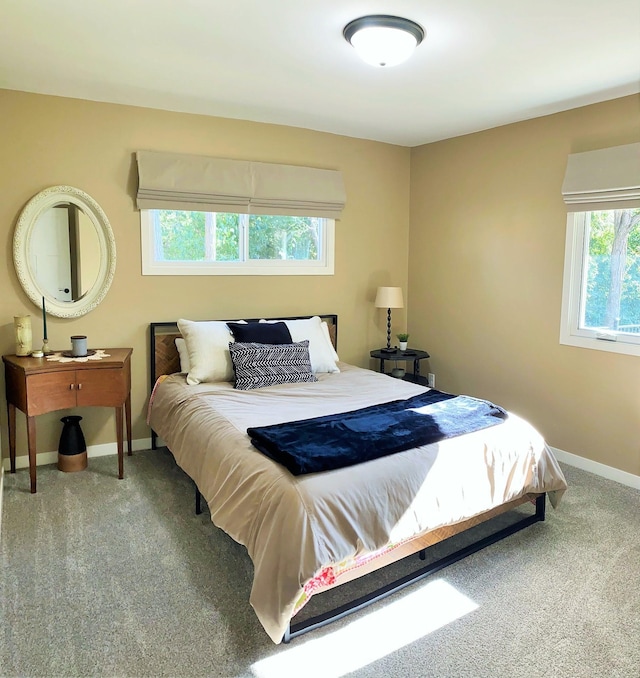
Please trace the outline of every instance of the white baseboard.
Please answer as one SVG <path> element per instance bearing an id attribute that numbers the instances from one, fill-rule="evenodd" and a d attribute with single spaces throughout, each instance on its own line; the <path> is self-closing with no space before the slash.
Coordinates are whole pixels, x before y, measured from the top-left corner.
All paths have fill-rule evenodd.
<path id="1" fill-rule="evenodd" d="M 552 447 L 550 447 L 559 461 L 594 474 L 617 482 L 624 485 L 640 490 L 640 476 L 635 475 L 571 453 Z"/>
<path id="2" fill-rule="evenodd" d="M 117 442 L 88 446 L 87 453 L 89 458 L 117 454 Z M 36 466 L 57 463 L 58 451 L 37 453 L 36 458 Z M 151 438 L 132 440 L 132 447 L 133 451 L 146 450 L 151 448 Z M 28 455 L 16 456 L 16 469 L 28 468 Z M 3 461 L 3 467 L 6 471 L 10 471 L 10 460 L 6 457 Z M 126 440 L 125 442 L 125 456 L 127 449 Z"/>

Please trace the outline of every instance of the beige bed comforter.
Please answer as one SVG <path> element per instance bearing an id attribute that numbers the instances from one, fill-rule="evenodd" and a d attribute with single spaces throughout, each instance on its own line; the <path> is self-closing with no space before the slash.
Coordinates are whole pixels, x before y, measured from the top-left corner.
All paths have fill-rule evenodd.
<path id="1" fill-rule="evenodd" d="M 530 492 L 546 492 L 555 507 L 567 485 L 556 460 L 538 432 L 512 413 L 506 422 L 484 430 L 343 469 L 297 477 L 253 448 L 246 433 L 247 428 L 326 415 L 423 393 L 424 387 L 342 363 L 340 373 L 318 375 L 318 383 L 275 386 L 251 391 L 236 391 L 229 382 L 188 386 L 183 375 L 174 375 L 157 385 L 150 409 L 150 424 L 168 446 L 180 467 L 195 481 L 209 506 L 213 523 L 246 547 L 255 567 L 250 603 L 273 642 L 280 642 L 305 584 L 325 566 L 366 554 L 441 526 L 454 524 Z"/>

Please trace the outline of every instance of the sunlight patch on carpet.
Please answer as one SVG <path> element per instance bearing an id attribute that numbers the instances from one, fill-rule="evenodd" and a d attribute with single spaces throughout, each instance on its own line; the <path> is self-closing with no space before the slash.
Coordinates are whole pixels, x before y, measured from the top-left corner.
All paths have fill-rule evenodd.
<path id="1" fill-rule="evenodd" d="M 256 678 L 285 678 L 303 676 L 307 677 L 338 678 L 374 662 L 479 608 L 477 604 L 442 579 L 430 582 L 398 599 L 386 604 L 380 603 L 368 613 L 356 619 L 343 628 L 318 638 L 312 638 L 315 632 L 292 641 L 291 645 L 281 645 L 281 651 L 272 656 L 254 663 L 251 668 Z"/>

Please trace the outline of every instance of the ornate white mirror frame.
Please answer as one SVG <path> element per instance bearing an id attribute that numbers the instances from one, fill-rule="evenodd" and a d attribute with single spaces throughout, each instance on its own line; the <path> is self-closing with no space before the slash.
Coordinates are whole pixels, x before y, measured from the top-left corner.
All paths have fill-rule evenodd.
<path id="1" fill-rule="evenodd" d="M 46 310 L 49 315 L 65 318 L 79 317 L 91 311 L 102 301 L 110 287 L 115 273 L 116 257 L 115 239 L 107 217 L 96 201 L 82 190 L 70 186 L 61 185 L 48 188 L 35 195 L 25 206 L 17 222 L 13 242 L 13 256 L 15 269 L 22 287 L 33 303 L 42 309 L 42 297 L 46 299 Z M 35 226 L 38 219 L 47 209 L 64 204 L 71 204 L 77 206 L 93 224 L 97 236 L 99 251 L 98 271 L 91 287 L 77 300 L 61 302 L 39 284 L 31 263 L 30 249 Z"/>

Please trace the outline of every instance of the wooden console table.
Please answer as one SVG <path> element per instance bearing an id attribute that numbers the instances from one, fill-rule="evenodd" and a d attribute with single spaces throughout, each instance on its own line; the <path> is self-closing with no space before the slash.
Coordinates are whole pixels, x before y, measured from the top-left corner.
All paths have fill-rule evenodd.
<path id="1" fill-rule="evenodd" d="M 98 360 L 59 362 L 50 361 L 45 358 L 23 357 L 12 355 L 3 356 L 5 367 L 6 393 L 8 410 L 8 429 L 11 472 L 16 471 L 16 408 L 25 413 L 27 420 L 27 434 L 31 493 L 36 493 L 36 435 L 35 416 L 53 411 L 77 407 L 100 406 L 115 408 L 116 419 L 119 479 L 124 477 L 123 407 L 126 419 L 128 452 L 131 456 L 131 376 L 130 363 L 132 348 L 103 349 L 108 356 Z"/>

